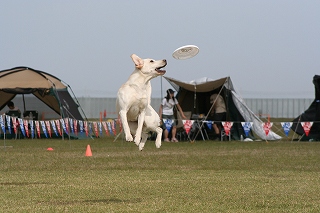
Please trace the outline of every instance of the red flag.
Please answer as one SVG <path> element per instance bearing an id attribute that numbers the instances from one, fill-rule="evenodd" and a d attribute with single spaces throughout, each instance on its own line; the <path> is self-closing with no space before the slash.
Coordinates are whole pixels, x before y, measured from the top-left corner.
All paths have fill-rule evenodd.
<path id="1" fill-rule="evenodd" d="M 56 126 L 58 131 L 60 135 L 61 137 L 62 135 L 62 133 L 60 125 L 60 121 L 59 120 L 55 120 Z"/>
<path id="2" fill-rule="evenodd" d="M 269 122 L 265 122 L 267 123 L 263 123 L 262 126 L 265 132 L 266 136 L 268 135 L 273 124 L 271 121 L 271 123 Z"/>
<path id="3" fill-rule="evenodd" d="M 28 120 L 23 120 L 24 125 L 25 129 L 25 130 L 27 137 L 29 137 L 28 124 L 29 123 Z"/>
<path id="4" fill-rule="evenodd" d="M 35 124 L 38 135 L 38 138 L 40 138 L 40 126 L 39 121 L 35 121 Z"/>
<path id="5" fill-rule="evenodd" d="M 194 120 L 182 120 L 184 128 L 185 128 L 187 134 L 189 134 L 190 131 L 194 122 Z"/>
<path id="6" fill-rule="evenodd" d="M 99 137 L 98 127 L 97 122 L 93 122 L 94 130 L 97 138 L 98 137 Z"/>
<path id="7" fill-rule="evenodd" d="M 105 130 L 107 136 L 110 136 L 107 126 L 106 122 L 102 122 L 102 124 Z"/>
<path id="8" fill-rule="evenodd" d="M 233 122 L 222 122 L 222 124 L 224 128 L 225 133 L 228 137 L 230 132 L 230 131 L 233 124 Z"/>
<path id="9" fill-rule="evenodd" d="M 87 121 L 84 121 L 84 128 L 87 138 L 89 133 L 88 130 L 88 125 Z"/>
<path id="10" fill-rule="evenodd" d="M 76 135 L 78 135 L 77 122 L 77 121 L 75 118 L 73 122 L 74 122 L 74 131 Z"/>
<path id="11" fill-rule="evenodd" d="M 305 132 L 306 136 L 308 136 L 310 131 L 313 124 L 313 122 L 301 122 L 301 126 L 302 126 Z"/>
<path id="12" fill-rule="evenodd" d="M 50 121 L 45 121 L 46 126 L 50 137 L 51 139 L 51 132 Z"/>

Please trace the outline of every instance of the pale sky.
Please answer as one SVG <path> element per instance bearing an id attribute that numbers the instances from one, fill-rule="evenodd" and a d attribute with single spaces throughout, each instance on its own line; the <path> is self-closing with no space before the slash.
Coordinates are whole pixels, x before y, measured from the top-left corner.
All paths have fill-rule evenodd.
<path id="1" fill-rule="evenodd" d="M 26 66 L 52 74 L 68 83 L 78 97 L 116 97 L 117 90 L 128 78 L 134 68 L 130 55 L 134 53 L 142 58 L 167 59 L 166 76 L 185 81 L 206 77 L 217 79 L 230 76 L 237 91 L 243 98 L 314 98 L 313 76 L 320 73 L 320 0 L 303 0 L 201 0 L 196 1 L 186 0 L 71 0 L 1 0 L 0 5 L 0 70 L 8 69 L 18 66 Z M 196 45 L 200 50 L 199 54 L 193 58 L 185 60 L 177 60 L 172 57 L 172 52 L 179 47 L 189 44 Z M 152 97 L 161 97 L 161 78 L 156 78 L 151 81 L 153 88 Z M 162 82 L 162 92 L 171 87 L 164 78 Z"/>

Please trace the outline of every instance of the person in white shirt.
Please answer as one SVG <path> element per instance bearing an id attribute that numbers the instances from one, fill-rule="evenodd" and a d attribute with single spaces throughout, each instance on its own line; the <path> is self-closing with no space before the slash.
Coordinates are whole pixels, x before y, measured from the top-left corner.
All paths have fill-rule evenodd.
<path id="1" fill-rule="evenodd" d="M 221 130 L 221 121 L 225 121 L 226 119 L 226 106 L 224 100 L 222 96 L 217 94 L 214 94 L 210 96 L 210 103 L 213 104 L 212 110 L 211 110 L 210 114 L 210 118 L 212 118 L 214 122 L 213 127 L 214 130 L 217 136 L 218 137 L 219 137 Z"/>
<path id="2" fill-rule="evenodd" d="M 186 117 L 183 112 L 177 100 L 174 96 L 174 91 L 171 89 L 169 89 L 168 88 L 166 97 L 163 99 L 159 109 L 159 115 L 162 122 L 162 119 L 170 119 L 174 121 L 172 125 L 171 135 L 172 134 L 171 142 L 178 142 L 178 140 L 176 138 L 176 125 L 173 108 L 176 106 L 180 113 L 182 118 L 185 119 L 186 119 Z M 170 142 L 169 137 L 168 139 L 169 133 L 164 124 L 163 122 L 164 134 L 164 141 L 169 142 Z"/>

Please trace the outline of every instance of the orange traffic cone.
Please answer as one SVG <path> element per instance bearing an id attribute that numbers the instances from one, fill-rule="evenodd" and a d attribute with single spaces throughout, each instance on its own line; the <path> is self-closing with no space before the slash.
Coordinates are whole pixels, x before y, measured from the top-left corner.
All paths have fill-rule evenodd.
<path id="1" fill-rule="evenodd" d="M 87 145 L 86 153 L 85 156 L 92 156 L 92 154 L 91 150 L 90 145 Z"/>

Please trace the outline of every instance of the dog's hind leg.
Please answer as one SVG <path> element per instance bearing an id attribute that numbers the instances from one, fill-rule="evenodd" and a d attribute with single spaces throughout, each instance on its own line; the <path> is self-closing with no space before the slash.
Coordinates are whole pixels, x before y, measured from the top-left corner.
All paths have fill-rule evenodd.
<path id="1" fill-rule="evenodd" d="M 148 137 L 148 133 L 144 132 L 142 132 L 141 141 L 139 144 L 139 150 L 142 151 L 144 147 Z"/>
<path id="2" fill-rule="evenodd" d="M 161 146 L 161 142 L 163 129 L 161 127 L 157 127 L 156 129 L 157 135 L 155 143 L 156 147 L 156 148 L 160 148 Z"/>

